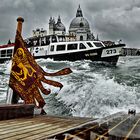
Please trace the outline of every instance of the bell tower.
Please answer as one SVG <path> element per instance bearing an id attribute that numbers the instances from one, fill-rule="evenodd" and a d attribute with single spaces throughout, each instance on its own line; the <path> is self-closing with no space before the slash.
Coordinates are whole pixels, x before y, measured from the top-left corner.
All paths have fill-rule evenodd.
<path id="1" fill-rule="evenodd" d="M 54 30 L 55 22 L 54 18 L 50 17 L 49 22 L 49 34 L 54 34 Z"/>

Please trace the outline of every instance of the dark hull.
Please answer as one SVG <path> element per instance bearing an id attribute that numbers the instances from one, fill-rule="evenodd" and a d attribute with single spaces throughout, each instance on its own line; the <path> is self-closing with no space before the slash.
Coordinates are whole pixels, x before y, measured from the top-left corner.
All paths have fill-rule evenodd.
<path id="1" fill-rule="evenodd" d="M 113 65 L 116 65 L 117 61 L 118 61 L 119 55 L 107 57 L 101 58 L 101 54 L 102 50 L 89 50 L 91 51 L 77 52 L 64 54 L 54 55 L 47 56 L 47 58 L 52 58 L 54 60 L 59 61 L 63 61 L 67 60 L 70 61 L 85 60 L 98 61 L 107 62 Z M 93 55 L 96 54 L 98 55 Z"/>
<path id="2" fill-rule="evenodd" d="M 71 61 L 84 60 L 99 61 L 103 62 L 104 64 L 104 62 L 112 65 L 116 65 L 119 57 L 121 55 L 117 55 L 105 57 L 101 57 L 101 56 L 103 49 L 118 47 L 122 47 L 119 45 L 120 46 L 115 45 L 114 47 L 114 45 L 112 46 L 103 48 L 90 50 L 87 51 L 75 52 L 62 54 L 52 55 L 45 56 L 41 57 L 43 56 L 39 57 L 34 57 L 37 58 L 50 58 L 57 61 L 64 61 L 66 60 Z"/>

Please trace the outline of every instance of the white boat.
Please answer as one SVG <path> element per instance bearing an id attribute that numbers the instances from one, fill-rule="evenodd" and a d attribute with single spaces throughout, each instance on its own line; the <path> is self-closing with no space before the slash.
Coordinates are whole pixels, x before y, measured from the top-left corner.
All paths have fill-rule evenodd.
<path id="1" fill-rule="evenodd" d="M 116 65 L 119 57 L 121 55 L 121 51 L 125 44 L 113 44 L 109 46 L 107 46 L 101 41 L 97 41 L 93 40 L 89 41 L 66 41 L 66 40 L 65 36 L 51 35 L 47 36 L 39 37 L 32 37 L 25 40 L 27 46 L 32 55 L 36 58 L 50 58 L 55 60 L 62 61 L 69 60 L 67 61 L 86 60 L 99 61 L 106 62 L 113 65 Z M 14 45 L 15 44 L 10 44 L 8 45 L 0 46 L 0 62 L 3 62 L 9 59 L 11 59 L 13 53 Z"/>

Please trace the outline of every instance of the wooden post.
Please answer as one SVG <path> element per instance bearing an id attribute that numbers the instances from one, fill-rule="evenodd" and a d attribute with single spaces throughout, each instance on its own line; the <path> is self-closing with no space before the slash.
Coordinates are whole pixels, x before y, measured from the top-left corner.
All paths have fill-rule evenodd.
<path id="1" fill-rule="evenodd" d="M 25 20 L 21 17 L 18 17 L 17 20 L 18 24 L 17 25 L 17 30 L 21 35 L 22 31 L 22 24 L 24 21 Z"/>
<path id="2" fill-rule="evenodd" d="M 21 17 L 18 17 L 17 20 L 17 30 L 21 36 L 22 30 L 22 24 L 24 21 L 25 20 Z M 19 97 L 15 92 L 14 90 L 11 94 L 12 94 L 11 98 L 12 96 L 11 103 L 12 104 L 17 104 L 18 103 Z M 10 102 L 9 101 L 9 103 L 10 103 Z"/>

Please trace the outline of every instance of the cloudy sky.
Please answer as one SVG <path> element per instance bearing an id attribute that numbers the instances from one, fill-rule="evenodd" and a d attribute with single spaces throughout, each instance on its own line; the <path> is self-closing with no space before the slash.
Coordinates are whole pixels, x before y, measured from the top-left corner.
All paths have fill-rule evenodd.
<path id="1" fill-rule="evenodd" d="M 66 27 L 68 32 L 69 25 L 72 20 L 76 15 L 76 11 L 80 3 L 83 13 L 84 17 L 89 21 L 90 27 L 92 31 L 96 37 L 98 33 L 100 39 L 105 40 L 111 40 L 116 41 L 122 39 L 126 43 L 128 47 L 140 47 L 140 0 L 0 0 L 0 44 L 6 44 L 9 39 L 14 40 L 15 33 L 16 29 L 16 20 L 18 16 L 22 16 L 25 21 L 23 27 L 23 37 L 26 38 L 32 36 L 32 30 L 37 28 L 41 28 L 48 29 L 48 21 L 51 16 L 57 19 L 59 14 L 60 15 L 63 23 Z"/>

